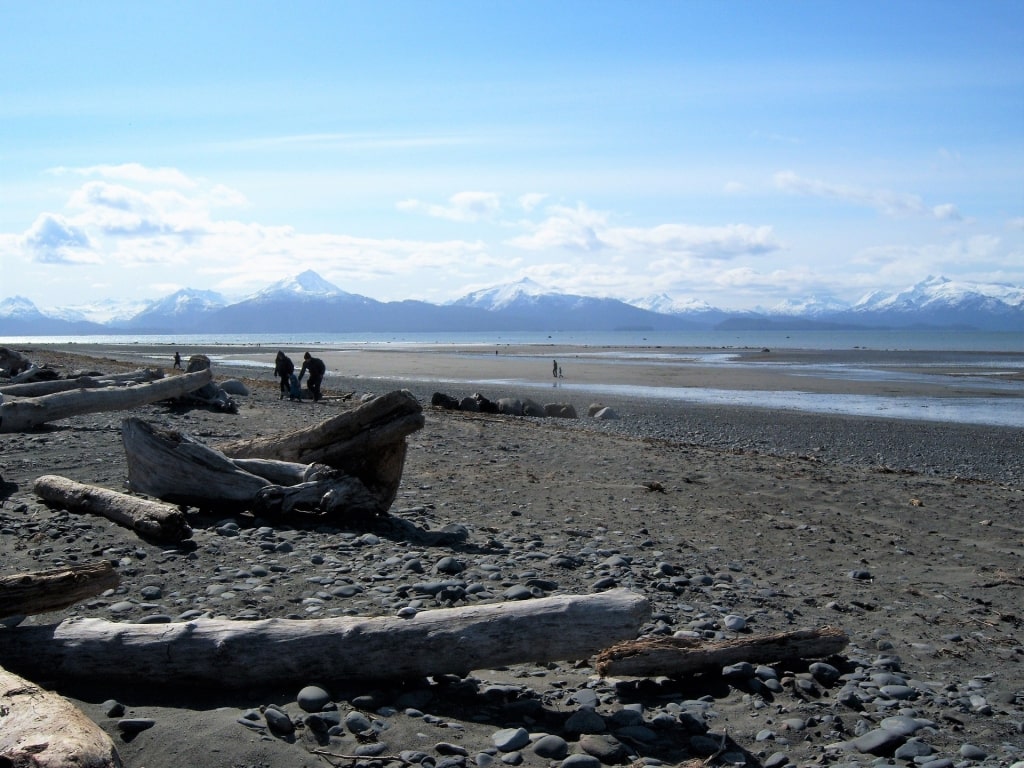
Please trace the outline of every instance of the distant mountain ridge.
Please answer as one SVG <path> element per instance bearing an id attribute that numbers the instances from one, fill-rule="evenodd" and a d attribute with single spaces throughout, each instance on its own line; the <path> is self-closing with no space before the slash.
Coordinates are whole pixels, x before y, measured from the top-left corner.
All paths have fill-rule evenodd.
<path id="1" fill-rule="evenodd" d="M 0 300 L 0 336 L 55 335 L 217 333 L 294 333 L 512 331 L 607 331 L 622 330 L 659 331 L 713 329 L 750 330 L 762 329 L 791 330 L 865 328 L 945 328 L 1014 331 L 1024 330 L 1024 287 L 964 282 L 935 276 L 895 292 L 872 292 L 850 305 L 827 295 L 787 301 L 768 309 L 733 311 L 714 307 L 699 299 L 658 295 L 629 302 L 554 292 L 528 279 L 480 290 L 443 305 L 413 300 L 384 302 L 344 291 L 310 270 L 270 285 L 239 302 L 229 302 L 217 292 L 185 289 L 149 303 L 127 316 L 118 313 L 115 302 L 106 302 L 103 308 L 79 307 L 42 311 L 26 298 L 16 296 Z"/>

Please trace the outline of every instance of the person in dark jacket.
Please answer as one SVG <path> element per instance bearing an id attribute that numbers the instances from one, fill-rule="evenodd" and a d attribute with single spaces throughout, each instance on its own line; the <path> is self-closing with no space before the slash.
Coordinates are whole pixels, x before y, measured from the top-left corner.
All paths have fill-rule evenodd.
<path id="1" fill-rule="evenodd" d="M 289 380 L 291 375 L 294 374 L 295 367 L 291 359 L 281 351 L 278 351 L 276 356 L 275 363 L 274 375 L 280 378 L 280 388 L 281 394 L 279 399 L 283 399 L 287 394 L 291 399 Z"/>
<path id="2" fill-rule="evenodd" d="M 313 357 L 307 351 L 304 355 L 304 361 L 298 377 L 300 383 L 308 369 L 309 374 L 309 378 L 306 386 L 312 395 L 314 402 L 321 400 L 321 384 L 326 371 L 326 367 L 323 361 L 318 358 Z"/>

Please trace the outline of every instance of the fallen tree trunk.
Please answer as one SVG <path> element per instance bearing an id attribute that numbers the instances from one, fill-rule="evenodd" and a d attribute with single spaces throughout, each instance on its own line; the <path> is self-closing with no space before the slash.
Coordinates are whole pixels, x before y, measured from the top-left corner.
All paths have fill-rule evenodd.
<path id="1" fill-rule="evenodd" d="M 177 397 L 204 386 L 212 380 L 212 374 L 208 369 L 191 374 L 171 377 L 150 383 L 114 388 L 84 389 L 47 395 L 42 397 L 0 402 L 0 433 L 20 432 L 32 429 L 46 423 L 78 415 L 101 412 L 124 410 L 170 398 Z"/>
<path id="2" fill-rule="evenodd" d="M 602 676 L 681 676 L 710 670 L 745 661 L 753 663 L 769 663 L 789 659 L 823 658 L 841 652 L 850 641 L 842 629 L 828 626 L 820 629 L 807 629 L 770 635 L 707 643 L 695 639 L 666 637 L 649 637 L 625 642 L 601 651 L 596 660 L 596 669 Z"/>
<path id="3" fill-rule="evenodd" d="M 395 390 L 313 426 L 282 435 L 223 443 L 217 446 L 226 456 L 238 459 L 257 458 L 328 465 L 357 478 L 378 497 L 378 505 L 386 511 L 394 501 L 401 479 L 407 450 L 406 437 L 424 426 L 424 418 L 421 405 L 412 394 L 404 390 Z"/>
<path id="4" fill-rule="evenodd" d="M 153 541 L 176 543 L 190 538 L 192 534 L 184 513 L 179 507 L 136 497 L 106 489 L 81 483 L 55 475 L 44 475 L 36 479 L 33 487 L 34 493 L 43 500 L 74 512 L 98 514 L 135 531 L 145 538 Z"/>
<path id="5" fill-rule="evenodd" d="M 104 560 L 93 563 L 37 572 L 0 576 L 0 618 L 19 615 L 31 615 L 59 610 L 119 585 L 119 576 L 109 561 Z"/>
<path id="6" fill-rule="evenodd" d="M 396 391 L 314 426 L 279 436 L 225 444 L 220 451 L 198 442 L 183 433 L 156 429 L 140 419 L 124 419 L 122 437 L 128 461 L 129 485 L 133 491 L 176 503 L 205 508 L 240 508 L 263 514 L 283 514 L 305 510 L 331 514 L 380 516 L 386 514 L 398 493 L 406 452 L 406 436 L 423 426 L 422 408 L 409 392 Z"/>
<path id="7" fill-rule="evenodd" d="M 21 626 L 0 633 L 0 664 L 33 678 L 56 681 L 101 680 L 105 683 L 145 680 L 150 685 L 194 684 L 241 687 L 253 685 L 294 685 L 296 680 L 315 679 L 329 683 L 361 679 L 406 679 L 451 673 L 460 674 L 516 663 L 536 663 L 587 658 L 607 645 L 636 635 L 651 610 L 643 595 L 619 589 L 582 596 L 565 595 L 520 601 L 424 611 L 412 617 L 345 617 L 303 620 L 275 619 L 244 621 L 210 619 L 160 625 L 117 623 L 96 619 L 71 619 L 53 627 Z"/>
<path id="8" fill-rule="evenodd" d="M 122 386 L 128 384 L 145 383 L 163 378 L 163 372 L 147 369 L 141 369 L 128 373 L 99 376 L 84 375 L 71 379 L 57 379 L 46 381 L 0 386 L 0 393 L 12 397 L 37 397 L 79 389 L 93 389 L 109 386 Z"/>
<path id="9" fill-rule="evenodd" d="M 46 691 L 34 684 L 0 667 L 0 765 L 16 768 L 67 768 L 74 765 L 83 768 L 120 768 L 122 762 L 110 737 L 80 710 L 61 696 Z"/>

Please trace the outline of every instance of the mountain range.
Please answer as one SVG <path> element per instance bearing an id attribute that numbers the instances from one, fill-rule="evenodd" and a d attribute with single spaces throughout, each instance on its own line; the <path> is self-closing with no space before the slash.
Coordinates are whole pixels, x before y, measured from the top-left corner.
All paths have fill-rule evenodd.
<path id="1" fill-rule="evenodd" d="M 897 292 L 872 292 L 851 305 L 829 296 L 786 302 L 770 308 L 753 311 L 733 311 L 714 307 L 700 300 L 682 300 L 662 294 L 631 301 L 555 293 L 528 279 L 477 291 L 444 305 L 412 300 L 385 302 L 343 291 L 311 270 L 278 282 L 241 301 L 230 302 L 214 291 L 183 289 L 161 299 L 145 303 L 121 304 L 116 302 L 43 310 L 27 299 L 16 296 L 0 300 L 0 336 L 122 334 L 349 333 L 353 332 L 560 331 L 660 331 L 714 329 L 749 330 L 763 329 L 940 328 L 995 331 L 1024 331 L 1024 287 L 956 281 L 934 276 Z"/>

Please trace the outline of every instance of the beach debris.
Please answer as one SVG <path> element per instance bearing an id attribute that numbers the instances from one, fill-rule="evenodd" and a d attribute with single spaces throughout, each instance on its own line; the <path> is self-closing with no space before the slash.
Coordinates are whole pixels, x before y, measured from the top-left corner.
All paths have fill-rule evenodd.
<path id="1" fill-rule="evenodd" d="M 180 376 L 176 376 L 134 386 L 106 386 L 93 389 L 78 389 L 41 396 L 14 399 L 6 398 L 0 405 L 0 433 L 7 433 L 28 431 L 47 423 L 85 414 L 123 410 L 184 395 L 202 387 L 212 380 L 212 373 L 208 369 Z"/>
<path id="2" fill-rule="evenodd" d="M 171 502 L 211 509 L 246 509 L 275 516 L 300 511 L 349 516 L 385 516 L 397 495 L 407 450 L 406 437 L 423 426 L 422 408 L 413 395 L 399 389 L 311 427 L 276 436 L 229 442 L 216 447 L 206 446 L 183 433 L 158 429 L 135 417 L 122 421 L 122 438 L 128 461 L 129 486 L 133 491 Z"/>
<path id="3" fill-rule="evenodd" d="M 92 768 L 121 768 L 122 762 L 112 740 L 101 728 L 68 700 L 0 667 L 0 714 L 3 726 L 0 730 L 0 765 L 21 766 L 88 766 Z"/>
<path id="4" fill-rule="evenodd" d="M 192 530 L 187 521 L 184 512 L 177 506 L 149 500 L 91 485 L 80 483 L 57 475 L 45 475 L 36 479 L 33 488 L 37 496 L 49 503 L 74 512 L 96 514 L 107 518 L 136 532 L 145 539 L 157 542 L 177 543 L 192 537 Z"/>
<path id="5" fill-rule="evenodd" d="M 216 411 L 234 414 L 238 412 L 238 405 L 224 388 L 214 383 L 212 379 L 200 388 L 186 392 L 174 398 L 178 403 L 188 405 L 200 405 L 211 408 Z M 211 362 L 208 356 L 200 354 L 190 356 L 186 370 L 186 374 L 212 370 Z"/>
<path id="6" fill-rule="evenodd" d="M 92 563 L 69 566 L 37 572 L 0 576 L 0 618 L 22 615 L 32 615 L 59 610 L 118 586 L 120 580 L 110 561 L 101 560 Z"/>
<path id="7" fill-rule="evenodd" d="M 143 675 L 148 684 L 234 686 L 293 684 L 296 679 L 314 676 L 325 684 L 348 680 L 385 679 L 402 680 L 496 668 L 507 664 L 538 663 L 585 658 L 616 642 L 635 637 L 651 611 L 646 597 L 623 588 L 583 595 L 567 595 L 421 611 L 407 617 L 338 617 L 315 619 L 204 619 L 158 624 L 119 623 L 94 618 L 68 619 L 55 626 L 17 626 L 0 633 L 0 658 L 6 666 L 22 674 L 60 681 L 136 682 Z"/>
<path id="8" fill-rule="evenodd" d="M 96 374 L 80 375 L 72 378 L 56 379 L 0 386 L 0 393 L 14 397 L 37 397 L 80 389 L 92 389 L 113 386 L 125 386 L 150 382 L 164 378 L 164 372 L 147 368 L 125 373 L 108 375 Z"/>
<path id="9" fill-rule="evenodd" d="M 603 651 L 597 657 L 596 669 L 602 675 L 649 677 L 688 675 L 744 662 L 757 663 L 769 663 L 790 659 L 823 658 L 837 654 L 850 642 L 845 632 L 837 627 L 827 626 L 816 629 L 805 629 L 756 637 L 748 637 L 705 643 L 694 638 L 652 636 L 624 642 Z"/>

